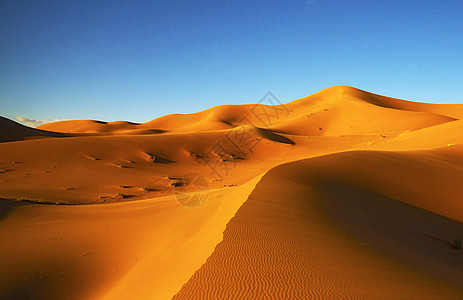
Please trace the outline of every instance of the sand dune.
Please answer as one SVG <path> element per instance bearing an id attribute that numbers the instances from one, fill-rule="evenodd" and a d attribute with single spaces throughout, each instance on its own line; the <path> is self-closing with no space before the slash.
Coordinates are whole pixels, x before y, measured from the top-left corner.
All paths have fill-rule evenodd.
<path id="1" fill-rule="evenodd" d="M 115 132 L 120 131 L 133 130 L 138 129 L 139 124 L 130 122 L 120 121 L 112 122 L 108 122 L 92 120 L 78 120 L 74 121 L 62 121 L 44 124 L 36 128 L 45 130 L 49 130 L 59 132 L 85 133 L 104 132 Z"/>
<path id="2" fill-rule="evenodd" d="M 455 237 L 463 238 L 463 184 L 463 105 L 417 103 L 378 95 L 347 86 L 336 86 L 283 105 L 223 105 L 193 114 L 172 114 L 144 123 L 83 120 L 48 123 L 34 130 L 4 118 L 0 119 L 0 232 L 2 238 L 0 251 L 0 299 L 264 299 L 351 298 L 424 299 L 459 298 L 463 290 L 463 255 L 451 245 Z"/>
<path id="3" fill-rule="evenodd" d="M 373 133 L 390 132 L 395 133 L 404 130 L 413 130 L 455 120 L 463 117 L 463 106 L 459 104 L 455 105 L 441 105 L 412 102 L 380 96 L 350 87 L 339 86 L 329 88 L 310 96 L 296 100 L 287 104 L 274 107 L 262 104 L 240 105 L 221 105 L 198 113 L 188 114 L 175 114 L 164 116 L 142 124 L 126 122 L 107 122 L 87 120 L 73 121 L 63 121 L 45 124 L 37 128 L 41 129 L 59 132 L 76 133 L 113 133 L 130 130 L 145 129 L 150 129 L 174 132 L 181 132 L 223 130 L 242 125 L 279 129 L 289 134 L 310 135 L 367 134 Z M 379 119 L 378 114 L 382 115 Z"/>
<path id="4" fill-rule="evenodd" d="M 371 170 L 385 167 L 380 160 L 388 160 L 387 155 L 380 153 L 367 164 L 368 169 L 358 165 L 358 161 L 369 153 L 355 152 L 347 155 L 339 154 L 295 162 L 275 168 L 265 175 L 246 202 L 227 226 L 223 240 L 208 260 L 173 299 L 248 299 L 265 298 L 286 299 L 379 298 L 384 299 L 411 298 L 428 299 L 460 297 L 463 277 L 463 258 L 452 247 L 453 234 L 463 231 L 463 223 L 399 202 L 400 198 L 388 198 L 377 192 L 389 184 L 371 174 Z M 418 176 L 409 182 L 399 181 L 394 188 L 404 190 L 419 200 L 423 189 L 435 197 L 433 203 L 424 203 L 431 206 L 446 196 L 434 190 L 430 184 Z M 452 180 L 447 188 L 459 188 L 460 181 Z M 400 154 L 397 160 L 406 163 L 409 158 Z M 360 187 L 364 182 L 372 182 L 368 188 Z M 455 214 L 461 221 L 462 212 L 461 208 Z M 338 168 L 342 164 L 348 174 Z M 437 179 L 439 173 L 428 175 Z M 463 170 L 456 174 L 461 178 Z"/>
<path id="5" fill-rule="evenodd" d="M 93 206 L 59 206 L 23 204 L 12 209 L 1 221 L 0 229 L 1 235 L 8 243 L 2 243 L 0 250 L 2 272 L 0 276 L 0 295 L 17 299 L 79 299 L 86 298 L 125 299 L 129 298 L 148 299 L 164 299 L 175 293 L 201 265 L 212 252 L 215 246 L 220 240 L 226 224 L 247 197 L 258 178 L 236 188 L 229 190 L 211 191 L 207 203 L 193 210 L 183 206 L 172 196 L 163 197 L 150 200 Z"/>
<path id="6" fill-rule="evenodd" d="M 16 122 L 0 116 L 0 143 L 5 142 L 18 141 L 28 139 L 35 139 L 49 137 L 64 137 L 68 135 L 61 133 L 48 131 L 31 128 L 20 124 Z"/>

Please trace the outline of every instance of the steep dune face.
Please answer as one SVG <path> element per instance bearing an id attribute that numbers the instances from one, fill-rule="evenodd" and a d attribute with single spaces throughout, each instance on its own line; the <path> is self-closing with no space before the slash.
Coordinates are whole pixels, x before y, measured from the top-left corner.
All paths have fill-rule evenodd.
<path id="1" fill-rule="evenodd" d="M 463 279 L 463 255 L 452 247 L 453 237 L 463 237 L 463 184 L 463 105 L 441 105 L 409 102 L 373 94 L 350 87 L 337 86 L 283 105 L 223 105 L 193 114 L 164 116 L 143 124 L 86 120 L 49 123 L 35 130 L 5 119 L 0 121 L 0 179 L 0 269 L 0 298 L 71 299 L 209 299 L 267 298 L 287 299 L 328 298 L 416 298 L 423 299 L 460 298 Z"/>
<path id="2" fill-rule="evenodd" d="M 27 139 L 50 137 L 65 137 L 66 135 L 61 133 L 42 130 L 32 128 L 25 126 L 13 121 L 3 117 L 0 117 L 0 143 L 5 142 L 18 141 L 22 140 Z"/>
<path id="3" fill-rule="evenodd" d="M 379 95 L 360 90 L 355 88 L 346 86 L 342 86 L 343 93 L 347 94 L 351 96 L 362 100 L 371 104 L 388 108 L 403 110 L 420 112 L 424 112 L 446 116 L 457 119 L 463 119 L 462 104 L 447 104 L 445 105 L 429 103 L 424 103 L 407 101 Z"/>

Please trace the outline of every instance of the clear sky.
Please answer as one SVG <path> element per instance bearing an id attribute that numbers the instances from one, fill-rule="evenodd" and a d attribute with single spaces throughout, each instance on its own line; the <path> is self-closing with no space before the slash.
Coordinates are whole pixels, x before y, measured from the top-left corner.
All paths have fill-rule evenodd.
<path id="1" fill-rule="evenodd" d="M 463 1 L 457 0 L 293 0 L 281 1 L 257 0 L 163 1 L 127 1 L 107 0 L 93 1 L 1 0 L 0 5 L 0 115 L 8 117 L 21 116 L 32 119 L 75 119 L 124 120 L 144 122 L 165 114 L 195 112 L 220 104 L 237 104 L 258 102 L 269 90 L 284 103 L 334 85 L 349 85 L 384 95 L 415 101 L 443 103 L 463 103 Z"/>

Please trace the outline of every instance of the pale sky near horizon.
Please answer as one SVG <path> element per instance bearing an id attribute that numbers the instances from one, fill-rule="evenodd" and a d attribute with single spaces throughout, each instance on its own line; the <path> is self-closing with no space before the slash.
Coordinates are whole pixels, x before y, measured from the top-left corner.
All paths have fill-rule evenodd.
<path id="1" fill-rule="evenodd" d="M 284 103 L 306 96 L 333 85 L 349 85 L 372 92 L 413 101 L 441 103 L 463 103 L 463 1 L 360 0 L 214 1 L 65 1 L 2 0 L 0 6 L 0 115 L 10 118 L 18 116 L 35 120 L 73 119 L 123 120 L 145 122 L 168 113 L 192 113 L 222 104 L 256 103 L 269 91 Z"/>

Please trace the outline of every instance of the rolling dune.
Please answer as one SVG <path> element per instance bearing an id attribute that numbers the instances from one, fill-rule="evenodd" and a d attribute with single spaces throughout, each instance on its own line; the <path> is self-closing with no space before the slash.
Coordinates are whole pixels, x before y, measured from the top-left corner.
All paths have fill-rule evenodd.
<path id="1" fill-rule="evenodd" d="M 221 105 L 198 113 L 167 115 L 145 123 L 81 120 L 50 123 L 33 129 L 4 118 L 0 119 L 0 266 L 0 299 L 366 299 L 459 299 L 463 291 L 463 252 L 454 249 L 455 239 L 463 239 L 463 105 L 417 103 L 378 95 L 347 86 L 336 86 L 286 104 Z"/>

